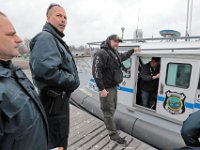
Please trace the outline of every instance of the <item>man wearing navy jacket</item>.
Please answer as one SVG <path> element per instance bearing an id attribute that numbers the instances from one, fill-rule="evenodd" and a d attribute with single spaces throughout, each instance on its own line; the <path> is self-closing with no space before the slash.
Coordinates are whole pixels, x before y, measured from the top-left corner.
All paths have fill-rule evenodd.
<path id="1" fill-rule="evenodd" d="M 75 62 L 67 44 L 63 41 L 64 33 L 63 33 L 67 23 L 67 16 L 65 11 L 63 7 L 58 4 L 51 4 L 47 10 L 46 17 L 47 15 L 47 21 L 44 26 L 42 31 L 33 38 L 30 43 L 31 54 L 30 57 L 30 67 L 32 74 L 34 83 L 39 90 L 41 100 L 46 112 L 49 125 L 49 149 L 59 147 L 59 150 L 67 150 L 67 144 L 69 132 L 69 101 L 71 93 L 76 89 L 77 89 L 80 83 L 78 73 Z"/>

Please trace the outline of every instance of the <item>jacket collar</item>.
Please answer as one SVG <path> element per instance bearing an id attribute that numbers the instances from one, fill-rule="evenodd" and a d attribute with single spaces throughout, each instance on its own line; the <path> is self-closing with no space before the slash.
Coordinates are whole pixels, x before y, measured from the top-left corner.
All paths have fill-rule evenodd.
<path id="1" fill-rule="evenodd" d="M 0 64 L 0 77 L 10 77 L 12 74 L 10 68 L 12 64 L 11 61 L 9 63 L 1 61 Z"/>
<path id="2" fill-rule="evenodd" d="M 43 31 L 46 31 L 52 34 L 60 41 L 65 42 L 61 39 L 66 35 L 63 35 L 65 34 L 57 30 L 54 26 L 49 23 L 46 23 L 43 28 Z"/>
<path id="3" fill-rule="evenodd" d="M 50 33 L 57 38 L 66 49 L 71 56 L 72 56 L 71 52 L 68 50 L 69 48 L 67 44 L 66 45 L 65 41 L 63 41 L 62 37 L 66 36 L 64 35 L 65 34 L 57 30 L 54 26 L 49 23 L 46 23 L 43 28 L 43 31 L 49 32 Z"/>
<path id="4" fill-rule="evenodd" d="M 106 41 L 103 41 L 100 46 L 100 48 L 105 50 L 105 52 L 106 50 L 108 54 L 113 58 L 117 60 L 120 65 L 121 63 L 121 59 L 118 53 L 117 54 L 117 50 L 112 49 L 110 45 L 110 41 L 107 37 Z"/>
<path id="5" fill-rule="evenodd" d="M 3 67 L 0 63 L 0 77 L 9 77 L 13 74 L 11 74 L 11 70 L 8 68 Z"/>
<path id="6" fill-rule="evenodd" d="M 14 70 L 15 72 L 15 73 L 19 79 L 20 77 L 21 79 L 26 78 L 24 74 L 21 70 L 20 68 L 15 65 L 11 63 L 10 64 L 9 66 L 6 66 L 1 63 L 0 64 L 0 77 L 9 78 L 9 77 L 13 77 Z"/>

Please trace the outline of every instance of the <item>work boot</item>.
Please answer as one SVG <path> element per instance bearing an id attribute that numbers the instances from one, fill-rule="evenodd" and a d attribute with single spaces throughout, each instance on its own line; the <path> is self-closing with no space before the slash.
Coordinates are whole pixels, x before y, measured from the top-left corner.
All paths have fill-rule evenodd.
<path id="1" fill-rule="evenodd" d="M 118 144 L 122 145 L 126 145 L 127 143 L 128 142 L 124 139 L 120 137 L 117 139 L 110 139 L 113 141 L 117 143 Z"/>

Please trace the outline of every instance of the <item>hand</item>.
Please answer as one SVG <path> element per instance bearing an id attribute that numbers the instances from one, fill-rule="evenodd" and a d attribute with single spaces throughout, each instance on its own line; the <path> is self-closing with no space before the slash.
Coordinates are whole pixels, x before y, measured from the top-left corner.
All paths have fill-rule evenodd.
<path id="1" fill-rule="evenodd" d="M 141 50 L 141 48 L 140 47 L 136 47 L 134 48 L 133 49 L 134 53 L 140 52 Z"/>
<path id="2" fill-rule="evenodd" d="M 158 79 L 159 77 L 160 79 L 160 73 L 159 73 L 156 75 Z"/>
<path id="3" fill-rule="evenodd" d="M 103 90 L 98 93 L 100 93 L 100 97 L 108 97 L 106 96 L 110 93 L 105 90 L 107 89 L 103 89 Z"/>
<path id="4" fill-rule="evenodd" d="M 158 75 L 152 77 L 153 80 L 160 78 L 160 73 L 156 74 Z"/>

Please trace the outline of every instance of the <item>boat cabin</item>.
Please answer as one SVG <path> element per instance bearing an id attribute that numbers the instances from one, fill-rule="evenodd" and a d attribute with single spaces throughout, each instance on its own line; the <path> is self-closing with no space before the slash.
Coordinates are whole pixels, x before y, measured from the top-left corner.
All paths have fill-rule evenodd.
<path id="1" fill-rule="evenodd" d="M 142 52 L 135 53 L 128 59 L 122 63 L 123 78 L 123 82 L 118 86 L 118 103 L 122 104 L 132 111 L 137 110 L 169 120 L 182 123 L 191 113 L 200 109 L 200 39 L 196 37 L 189 40 L 184 38 L 179 38 L 180 41 L 176 40 L 163 40 L 163 38 L 154 40 L 148 39 L 137 40 L 133 41 L 129 40 L 120 44 L 118 50 L 122 53 L 131 49 L 135 47 L 140 47 Z M 141 104 L 142 98 L 141 93 L 142 89 L 141 84 L 141 70 L 143 66 L 151 61 L 152 57 L 156 57 L 160 59 L 158 66 L 160 75 L 156 89 L 156 93 L 153 99 L 153 103 L 151 107 L 147 107 Z M 98 94 L 98 89 L 92 77 L 89 82 L 88 88 L 94 93 Z M 89 43 L 90 47 L 94 45 L 98 45 L 98 43 Z"/>

